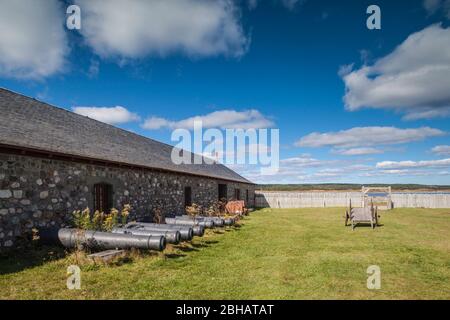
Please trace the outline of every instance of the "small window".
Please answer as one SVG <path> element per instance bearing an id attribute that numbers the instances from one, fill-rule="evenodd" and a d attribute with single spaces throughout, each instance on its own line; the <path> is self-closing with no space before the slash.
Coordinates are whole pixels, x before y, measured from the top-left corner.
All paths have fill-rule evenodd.
<path id="1" fill-rule="evenodd" d="M 184 201 L 185 205 L 185 207 L 191 206 L 192 204 L 192 188 L 190 187 L 185 187 L 184 195 L 185 199 Z"/>
<path id="2" fill-rule="evenodd" d="M 246 204 L 250 203 L 249 202 L 249 191 L 250 190 L 246 189 Z"/>
<path id="3" fill-rule="evenodd" d="M 241 192 L 240 192 L 241 190 L 237 188 L 235 190 L 235 199 L 237 200 L 241 200 Z"/>
<path id="4" fill-rule="evenodd" d="M 218 187 L 218 200 L 221 201 L 226 201 L 228 197 L 227 196 L 227 185 L 225 184 L 219 184 Z"/>
<path id="5" fill-rule="evenodd" d="M 111 210 L 113 201 L 112 200 L 112 185 L 105 183 L 94 184 L 94 210 L 97 211 L 106 213 L 110 211 Z"/>

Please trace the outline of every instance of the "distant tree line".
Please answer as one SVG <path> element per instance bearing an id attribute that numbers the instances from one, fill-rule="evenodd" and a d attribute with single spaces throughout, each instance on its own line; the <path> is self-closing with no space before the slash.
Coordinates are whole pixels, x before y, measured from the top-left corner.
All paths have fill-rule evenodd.
<path id="1" fill-rule="evenodd" d="M 450 186 L 446 185 L 432 185 L 410 184 L 260 184 L 257 188 L 258 190 L 271 191 L 296 191 L 327 190 L 331 191 L 340 190 L 356 190 L 361 191 L 362 186 L 371 187 L 382 187 L 391 186 L 393 190 L 418 190 L 437 191 L 450 190 Z"/>

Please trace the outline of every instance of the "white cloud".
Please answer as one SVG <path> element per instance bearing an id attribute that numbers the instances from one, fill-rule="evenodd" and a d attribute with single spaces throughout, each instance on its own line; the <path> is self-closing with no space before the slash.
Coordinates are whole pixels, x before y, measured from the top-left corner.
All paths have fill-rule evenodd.
<path id="1" fill-rule="evenodd" d="M 442 3 L 442 0 L 424 0 L 423 2 L 423 6 L 427 11 L 429 14 L 433 14 L 438 10 Z"/>
<path id="2" fill-rule="evenodd" d="M 249 0 L 247 1 L 249 10 L 254 10 L 258 5 L 258 0 Z"/>
<path id="3" fill-rule="evenodd" d="M 97 60 L 92 59 L 90 63 L 89 68 L 87 72 L 88 77 L 91 78 L 95 78 L 97 77 L 99 73 L 100 65 L 99 61 Z"/>
<path id="4" fill-rule="evenodd" d="M 443 6 L 443 9 L 447 19 L 450 19 L 450 0 L 446 0 Z"/>
<path id="5" fill-rule="evenodd" d="M 291 168 L 311 168 L 325 166 L 329 165 L 336 162 L 337 161 L 331 160 L 322 160 L 316 159 L 312 157 L 309 155 L 302 155 L 298 157 L 287 158 L 280 161 L 280 164 Z"/>
<path id="6" fill-rule="evenodd" d="M 65 58 L 69 50 L 64 29 L 64 22 L 65 16 L 60 1 L 56 0 L 37 1 L 33 0 L 0 0 L 0 76 L 24 79 L 41 79 L 62 71 L 65 64 Z"/>
<path id="7" fill-rule="evenodd" d="M 441 155 L 450 155 L 450 145 L 438 145 L 438 146 L 433 147 L 431 151 L 436 154 Z"/>
<path id="8" fill-rule="evenodd" d="M 427 12 L 431 15 L 435 14 L 437 11 L 441 10 L 447 18 L 448 19 L 450 19 L 450 0 L 424 0 L 423 5 Z"/>
<path id="9" fill-rule="evenodd" d="M 45 86 L 41 91 L 37 92 L 36 96 L 36 100 L 37 99 L 41 101 L 44 101 L 49 99 L 49 87 L 47 86 Z"/>
<path id="10" fill-rule="evenodd" d="M 307 0 L 278 0 L 276 4 L 281 3 L 281 5 L 291 11 L 295 9 L 297 5 L 302 5 Z M 254 10 L 258 5 L 260 1 L 258 0 L 247 0 L 247 3 L 249 10 Z M 322 15 L 322 18 L 325 19 L 329 16 L 328 15 L 325 11 Z"/>
<path id="11" fill-rule="evenodd" d="M 383 177 L 392 176 L 397 177 L 428 176 L 437 174 L 435 172 L 431 172 L 428 170 L 421 170 L 399 169 L 389 169 L 387 170 L 381 170 L 373 171 L 362 173 L 357 176 L 362 177 Z"/>
<path id="12" fill-rule="evenodd" d="M 222 155 L 227 156 L 236 157 L 238 153 L 242 153 L 247 155 L 260 155 L 258 154 L 263 153 L 267 154 L 271 152 L 271 147 L 265 144 L 261 143 L 247 143 L 243 145 L 238 144 L 235 149 L 236 150 L 230 151 L 218 151 L 218 155 Z M 216 142 L 221 143 L 226 143 L 223 141 L 217 141 L 216 139 Z"/>
<path id="13" fill-rule="evenodd" d="M 246 52 L 249 41 L 244 34 L 240 21 L 240 14 L 233 1 L 227 0 L 210 1 L 206 0 L 180 0 L 176 1 L 158 0 L 111 0 L 107 1 L 91 0 L 75 0 L 76 4 L 80 5 L 83 13 L 83 24 L 81 32 L 89 46 L 98 54 L 103 57 L 116 57 L 122 59 L 140 58 L 148 55 L 165 56 L 175 52 L 179 52 L 192 56 L 208 56 L 220 54 L 237 57 L 242 55 Z"/>
<path id="14" fill-rule="evenodd" d="M 423 140 L 430 137 L 441 136 L 447 134 L 439 129 L 424 127 L 413 129 L 402 129 L 394 127 L 356 127 L 351 129 L 335 132 L 321 133 L 315 132 L 301 138 L 296 144 L 298 147 L 323 147 L 330 146 L 340 148 L 348 148 L 365 147 L 377 145 L 386 145 L 399 144 Z"/>
<path id="15" fill-rule="evenodd" d="M 433 168 L 450 167 L 450 159 L 442 159 L 438 160 L 434 160 L 414 161 L 385 161 L 376 163 L 376 168 L 381 169 L 391 169 L 414 168 Z"/>
<path id="16" fill-rule="evenodd" d="M 380 154 L 384 153 L 384 151 L 376 148 L 367 147 L 365 148 L 360 148 L 340 149 L 336 149 L 332 150 L 333 153 L 341 155 L 346 155 L 350 156 L 359 155 L 363 155 Z"/>
<path id="17" fill-rule="evenodd" d="M 163 128 L 172 128 L 172 125 L 175 123 L 160 117 L 153 116 L 146 119 L 142 126 L 144 129 L 153 130 L 157 130 Z"/>
<path id="18" fill-rule="evenodd" d="M 281 0 L 282 5 L 286 7 L 287 9 L 292 10 L 299 4 L 301 4 L 306 0 Z"/>
<path id="19" fill-rule="evenodd" d="M 353 111 L 365 108 L 372 108 L 389 109 L 405 113 L 405 119 L 416 119 L 450 115 L 450 28 L 444 28 L 440 25 L 433 25 L 411 35 L 391 53 L 375 62 L 372 66 L 365 65 L 359 69 L 352 71 L 341 69 L 341 75 L 345 83 L 346 89 L 344 100 L 348 110 Z"/>
<path id="20" fill-rule="evenodd" d="M 139 121 L 140 117 L 136 114 L 129 111 L 125 108 L 121 106 L 109 107 L 84 107 L 78 106 L 73 108 L 73 111 L 78 114 L 106 123 L 111 124 L 121 124 L 130 122 Z"/>
<path id="21" fill-rule="evenodd" d="M 433 14 L 439 9 L 442 4 L 442 0 L 424 0 L 423 5 L 426 10 L 429 14 Z"/>
<path id="22" fill-rule="evenodd" d="M 324 172 L 332 171 L 329 166 L 345 163 L 341 161 L 325 160 L 316 159 L 307 154 L 303 154 L 296 157 L 281 159 L 279 169 L 276 173 L 264 175 L 261 175 L 259 165 L 227 165 L 229 167 L 252 181 L 259 183 L 296 183 L 315 180 L 323 180 L 325 173 L 321 173 L 316 176 L 311 170 L 324 170 Z M 327 169 L 321 169 L 325 167 Z"/>
<path id="23" fill-rule="evenodd" d="M 202 121 L 203 128 L 228 128 L 232 129 L 235 128 L 248 129 L 252 128 L 256 129 L 273 127 L 274 122 L 262 114 L 257 110 L 238 111 L 232 110 L 222 110 L 220 111 L 216 111 L 205 115 L 192 117 L 177 121 L 173 121 L 158 117 L 151 117 L 145 120 L 144 124 L 141 126 L 145 129 L 154 130 L 165 128 L 171 129 L 182 128 L 189 129 L 193 128 L 194 121 Z"/>
<path id="24" fill-rule="evenodd" d="M 273 175 L 261 175 L 257 167 L 233 167 L 237 172 L 255 182 L 260 183 L 316 183 L 345 181 L 355 177 L 357 173 L 373 170 L 373 166 L 362 164 L 356 164 L 355 162 L 347 161 L 323 160 L 311 158 L 311 156 L 303 155 L 298 157 L 284 159 L 280 161 L 280 167 L 278 172 Z"/>
<path id="25" fill-rule="evenodd" d="M 429 183 L 430 179 L 436 179 L 443 176 L 448 176 L 450 171 L 445 169 L 450 167 L 450 158 L 440 162 L 435 160 L 414 162 L 415 161 L 393 162 L 379 162 L 378 165 L 374 164 L 368 164 L 361 161 L 324 160 L 314 158 L 308 155 L 302 155 L 298 157 L 284 159 L 280 161 L 280 167 L 277 174 L 261 176 L 258 167 L 244 166 L 233 166 L 233 169 L 253 181 L 259 183 L 335 183 L 339 182 L 346 183 L 374 183 L 374 181 L 381 183 Z M 421 180 L 417 177 L 423 177 Z"/>
<path id="26" fill-rule="evenodd" d="M 352 72 L 354 65 L 354 63 L 346 65 L 342 65 L 339 67 L 338 74 L 340 77 L 344 77 Z"/>

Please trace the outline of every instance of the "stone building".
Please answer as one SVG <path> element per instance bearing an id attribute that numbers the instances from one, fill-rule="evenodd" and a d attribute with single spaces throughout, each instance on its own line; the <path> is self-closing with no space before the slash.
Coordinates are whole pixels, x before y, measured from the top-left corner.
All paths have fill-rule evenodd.
<path id="1" fill-rule="evenodd" d="M 0 88 L 0 248 L 13 246 L 17 238 L 26 234 L 35 227 L 64 225 L 68 222 L 73 211 L 88 207 L 92 210 L 108 211 L 112 207 L 120 209 L 125 203 L 133 207 L 132 218 L 141 219 L 151 219 L 153 210 L 158 207 L 167 215 L 182 214 L 186 205 L 194 203 L 207 206 L 222 198 L 244 200 L 250 208 L 254 205 L 254 184 L 222 164 L 188 164 L 176 165 L 171 160 L 172 146 L 112 126 L 38 101 L 34 99 Z"/>

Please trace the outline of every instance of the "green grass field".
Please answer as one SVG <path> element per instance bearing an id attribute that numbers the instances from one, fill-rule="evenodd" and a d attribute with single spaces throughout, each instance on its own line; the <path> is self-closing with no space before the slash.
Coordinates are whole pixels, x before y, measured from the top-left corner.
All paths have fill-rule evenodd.
<path id="1" fill-rule="evenodd" d="M 0 299 L 281 299 L 450 299 L 450 209 L 397 209 L 382 214 L 381 221 L 382 226 L 374 230 L 367 227 L 359 227 L 353 231 L 343 226 L 343 209 L 329 208 L 284 210 L 266 209 L 254 212 L 243 220 L 240 228 L 210 232 L 204 238 L 196 238 L 193 243 L 171 248 L 164 253 L 133 255 L 130 260 L 110 266 L 82 265 L 82 290 L 70 290 L 66 288 L 67 266 L 75 262 L 75 254 L 65 255 L 59 249 L 44 248 L 18 253 L 0 259 Z M 366 286 L 367 277 L 366 270 L 369 265 L 378 265 L 381 269 L 381 290 L 368 290 Z"/>

